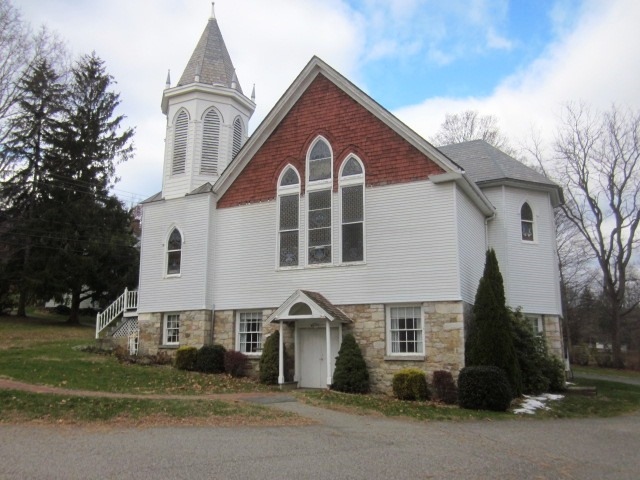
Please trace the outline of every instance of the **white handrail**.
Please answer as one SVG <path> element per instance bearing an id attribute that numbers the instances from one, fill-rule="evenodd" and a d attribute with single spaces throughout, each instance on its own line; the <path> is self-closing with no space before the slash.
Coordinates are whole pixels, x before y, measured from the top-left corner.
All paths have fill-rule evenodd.
<path id="1" fill-rule="evenodd" d="M 135 290 L 130 292 L 126 287 L 124 293 L 120 296 L 102 312 L 97 314 L 96 321 L 96 338 L 99 338 L 99 333 L 107 327 L 111 322 L 117 318 L 126 310 L 132 310 L 137 308 L 138 292 Z"/>

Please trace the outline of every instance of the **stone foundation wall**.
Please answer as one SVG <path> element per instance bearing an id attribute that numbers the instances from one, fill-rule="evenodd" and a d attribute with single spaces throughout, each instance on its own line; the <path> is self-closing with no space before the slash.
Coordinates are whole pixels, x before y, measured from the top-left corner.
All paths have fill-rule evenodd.
<path id="1" fill-rule="evenodd" d="M 345 333 L 349 332 L 353 333 L 361 349 L 370 373 L 371 387 L 374 392 L 390 393 L 394 373 L 404 368 L 413 367 L 425 371 L 430 378 L 435 370 L 449 370 L 455 378 L 464 364 L 464 316 L 465 308 L 463 302 L 426 302 L 422 304 L 424 320 L 424 336 L 425 354 L 402 358 L 387 355 L 386 332 L 386 313 L 384 304 L 338 306 L 342 311 L 355 322 L 351 325 L 345 325 Z"/>
<path id="2" fill-rule="evenodd" d="M 559 317 L 552 315 L 543 315 L 544 333 L 546 339 L 549 352 L 561 358 L 564 358 L 563 351 L 563 344 L 561 326 Z"/>
<path id="3" fill-rule="evenodd" d="M 206 344 L 211 343 L 212 314 L 211 310 L 197 310 L 180 312 L 180 323 L 179 330 L 180 346 L 191 346 L 199 348 Z M 160 351 L 166 351 L 170 354 L 178 348 L 177 346 L 168 346 L 162 344 L 163 336 L 163 329 L 164 313 L 143 313 L 138 315 L 138 323 L 140 332 L 139 345 L 139 354 L 156 354 Z"/>

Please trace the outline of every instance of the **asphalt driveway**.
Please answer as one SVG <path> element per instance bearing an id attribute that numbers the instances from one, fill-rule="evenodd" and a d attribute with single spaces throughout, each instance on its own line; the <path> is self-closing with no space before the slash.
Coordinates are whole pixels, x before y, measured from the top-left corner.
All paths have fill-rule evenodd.
<path id="1" fill-rule="evenodd" d="M 317 425 L 297 427 L 178 428 L 114 429 L 106 427 L 75 427 L 0 426 L 0 479 L 102 479 L 106 478 L 165 479 L 491 479 L 637 479 L 640 466 L 637 448 L 640 443 L 640 416 L 558 421 L 531 420 L 459 423 L 451 422 L 417 422 L 360 416 L 334 412 L 289 401 L 271 405 L 316 419 Z"/>

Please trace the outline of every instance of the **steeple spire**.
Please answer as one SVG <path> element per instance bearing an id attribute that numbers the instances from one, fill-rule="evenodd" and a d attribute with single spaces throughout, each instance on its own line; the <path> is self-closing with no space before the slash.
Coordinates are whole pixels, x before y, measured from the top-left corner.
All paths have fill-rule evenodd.
<path id="1" fill-rule="evenodd" d="M 214 5 L 212 1 L 212 10 L 211 15 L 196 47 L 177 85 L 181 86 L 196 83 L 200 83 L 212 85 L 219 85 L 230 88 L 243 93 L 236 75 L 234 83 L 235 70 L 222 36 L 214 11 Z"/>
<path id="2" fill-rule="evenodd" d="M 215 2 L 211 2 L 211 12 L 210 19 L 215 19 Z"/>

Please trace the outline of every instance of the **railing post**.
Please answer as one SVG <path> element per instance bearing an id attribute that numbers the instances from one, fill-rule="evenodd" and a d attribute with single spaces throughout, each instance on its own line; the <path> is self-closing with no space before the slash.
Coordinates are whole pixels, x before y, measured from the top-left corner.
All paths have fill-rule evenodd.
<path id="1" fill-rule="evenodd" d="M 128 289 L 129 288 L 125 287 L 124 294 L 124 308 L 125 310 L 129 308 L 129 302 Z"/>

